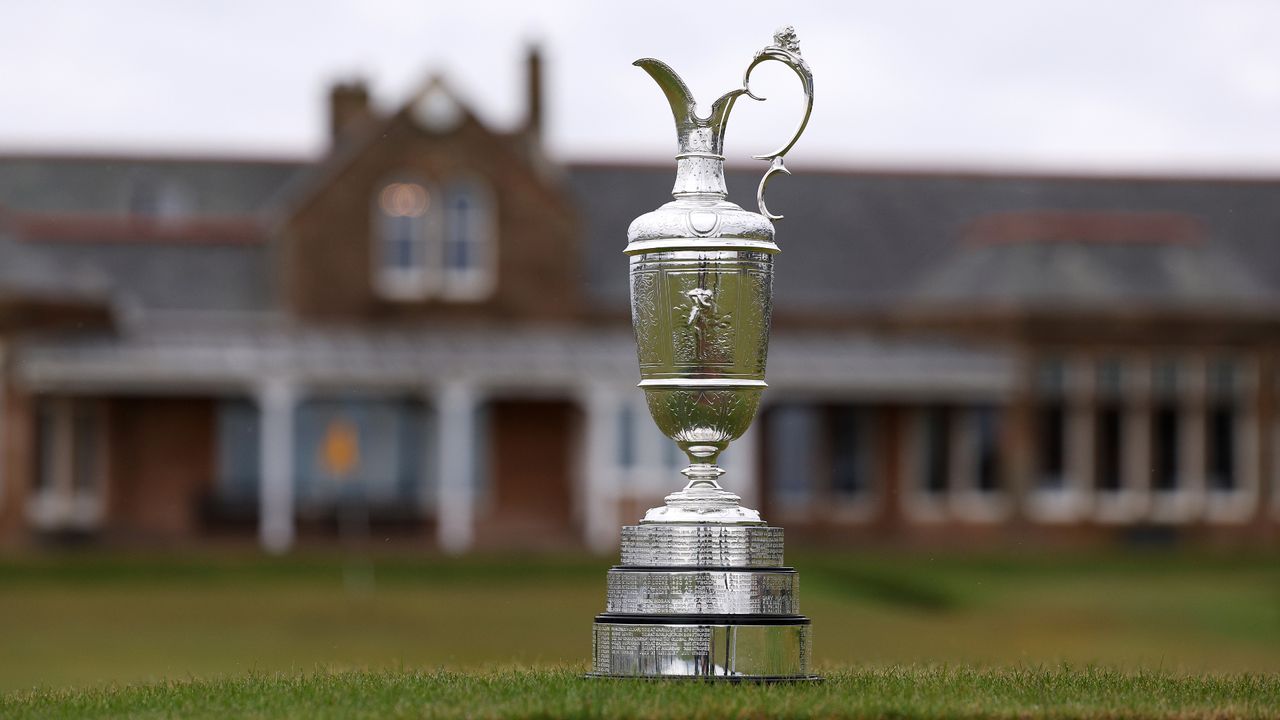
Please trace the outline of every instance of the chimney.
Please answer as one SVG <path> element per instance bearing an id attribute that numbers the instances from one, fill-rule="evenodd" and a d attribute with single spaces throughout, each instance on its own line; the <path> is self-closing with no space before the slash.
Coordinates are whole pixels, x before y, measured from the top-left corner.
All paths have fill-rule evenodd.
<path id="1" fill-rule="evenodd" d="M 330 91 L 330 127 L 331 141 L 335 145 L 353 128 L 363 124 L 372 117 L 367 86 L 360 79 L 347 82 L 340 82 L 333 85 Z"/>
<path id="2" fill-rule="evenodd" d="M 540 48 L 536 45 L 530 45 L 526 57 L 526 114 L 524 130 L 531 140 L 536 142 L 541 140 L 543 120 L 543 101 L 542 62 Z"/>

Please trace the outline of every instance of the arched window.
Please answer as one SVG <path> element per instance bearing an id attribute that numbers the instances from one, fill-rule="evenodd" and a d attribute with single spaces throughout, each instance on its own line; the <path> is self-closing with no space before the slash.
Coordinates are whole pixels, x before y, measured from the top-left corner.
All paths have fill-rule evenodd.
<path id="1" fill-rule="evenodd" d="M 380 294 L 394 299 L 417 299 L 426 297 L 432 290 L 438 277 L 437 244 L 438 211 L 433 205 L 433 194 L 426 184 L 418 182 L 398 181 L 384 184 L 379 189 L 374 200 L 375 232 L 375 284 Z"/>
<path id="2" fill-rule="evenodd" d="M 454 299 L 473 299 L 485 296 L 491 291 L 494 283 L 496 253 L 492 197 L 487 187 L 476 179 L 452 181 L 446 188 L 444 195 L 444 221 L 442 250 L 443 294 Z"/>

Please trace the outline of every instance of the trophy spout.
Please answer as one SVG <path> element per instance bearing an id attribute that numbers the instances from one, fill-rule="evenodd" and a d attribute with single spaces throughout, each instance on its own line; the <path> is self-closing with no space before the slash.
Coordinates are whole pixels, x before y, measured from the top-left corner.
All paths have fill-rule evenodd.
<path id="1" fill-rule="evenodd" d="M 723 140 L 728 117 L 736 99 L 748 91 L 743 87 L 724 94 L 713 103 L 710 115 L 704 119 L 697 115 L 697 103 L 687 85 L 673 69 L 664 62 L 651 58 L 642 58 L 632 63 L 648 73 L 657 83 L 662 90 L 670 106 L 676 126 L 679 151 L 681 155 L 692 153 L 705 153 L 720 156 L 723 161 Z"/>
<path id="2" fill-rule="evenodd" d="M 710 114 L 707 118 L 698 117 L 696 101 L 687 85 L 671 67 L 657 59 L 643 58 L 632 63 L 647 72 L 661 88 L 671 108 L 677 132 L 677 177 L 673 192 L 675 198 L 704 196 L 714 198 L 724 198 L 727 194 L 723 172 L 723 145 L 727 119 L 736 99 L 748 91 L 737 89 L 724 94 L 713 103 Z"/>
<path id="3" fill-rule="evenodd" d="M 790 174 L 784 163 L 784 157 L 797 142 L 807 126 L 813 108 L 813 76 L 806 61 L 801 57 L 798 40 L 793 27 L 785 26 L 774 34 L 773 43 L 757 53 L 744 73 L 741 87 L 724 94 L 713 103 L 709 117 L 698 117 L 696 101 L 687 85 L 669 65 L 653 58 L 642 58 L 632 63 L 644 70 L 658 83 L 670 105 L 677 130 L 678 150 L 677 178 L 672 194 L 678 199 L 685 197 L 709 197 L 723 199 L 727 194 L 723 176 L 724 136 L 728 117 L 737 99 L 744 95 L 759 102 L 766 99 L 750 91 L 750 79 L 755 68 L 766 61 L 778 61 L 790 67 L 800 79 L 806 101 L 805 110 L 796 129 L 788 142 L 772 152 L 752 157 L 771 163 L 757 187 L 757 202 L 761 215 L 771 220 L 782 219 L 782 215 L 771 213 L 765 205 L 764 193 L 771 178 L 777 174 Z"/>

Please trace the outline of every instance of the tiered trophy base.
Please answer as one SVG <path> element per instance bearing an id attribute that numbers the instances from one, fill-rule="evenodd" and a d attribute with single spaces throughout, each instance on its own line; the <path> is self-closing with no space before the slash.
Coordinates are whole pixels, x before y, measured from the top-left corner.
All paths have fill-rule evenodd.
<path id="1" fill-rule="evenodd" d="M 714 523 L 653 524 L 624 527 L 622 535 L 622 564 L 609 571 L 606 612 L 596 616 L 593 631 L 593 670 L 588 676 L 603 678 L 691 678 L 734 681 L 803 681 L 819 679 L 809 672 L 810 622 L 798 609 L 798 573 L 782 564 L 782 530 L 761 525 L 730 525 Z"/>

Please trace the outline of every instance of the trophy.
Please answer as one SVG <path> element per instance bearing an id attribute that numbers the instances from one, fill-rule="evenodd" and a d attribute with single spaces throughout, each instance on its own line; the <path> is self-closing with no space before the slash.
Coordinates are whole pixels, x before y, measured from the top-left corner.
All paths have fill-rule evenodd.
<path id="1" fill-rule="evenodd" d="M 677 170 L 672 202 L 635 219 L 628 230 L 632 313 L 643 391 L 654 422 L 689 458 L 686 487 L 665 497 L 665 505 L 649 510 L 639 524 L 621 529 L 621 564 L 608 572 L 606 611 L 594 618 L 592 677 L 684 677 L 737 680 L 809 680 L 810 621 L 798 612 L 798 573 L 783 564 L 783 529 L 766 525 L 757 511 L 740 506 L 740 497 L 721 486 L 718 456 L 751 424 L 763 393 L 771 314 L 775 230 L 763 196 L 771 176 L 788 172 L 782 159 L 803 133 L 813 106 L 813 80 L 792 28 L 784 27 L 749 63 L 740 87 L 716 99 L 707 118 L 699 117 L 689 88 L 668 65 L 650 58 L 634 62 L 659 84 L 673 112 L 678 136 Z M 739 97 L 764 100 L 749 89 L 753 69 L 770 59 L 785 63 L 801 78 L 806 99 L 805 112 L 790 142 L 772 153 L 754 157 L 771 162 L 757 189 L 758 214 L 726 201 L 723 142 L 727 118 Z"/>

